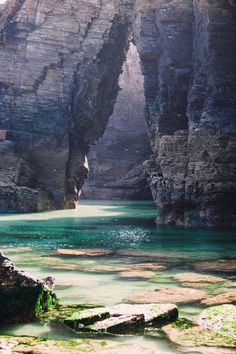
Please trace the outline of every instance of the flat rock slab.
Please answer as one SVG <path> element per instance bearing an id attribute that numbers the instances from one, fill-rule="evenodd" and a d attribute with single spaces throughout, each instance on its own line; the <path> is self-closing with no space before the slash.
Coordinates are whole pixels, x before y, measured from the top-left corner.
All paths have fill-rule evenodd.
<path id="1" fill-rule="evenodd" d="M 196 283 L 200 282 L 213 283 L 222 282 L 226 281 L 226 279 L 219 277 L 204 274 L 200 274 L 192 272 L 187 272 L 185 273 L 179 273 L 173 276 L 174 279 L 180 282 Z"/>
<path id="2" fill-rule="evenodd" d="M 78 312 L 73 313 L 70 317 L 66 318 L 63 322 L 65 325 L 76 330 L 78 330 L 90 325 L 94 324 L 95 322 L 103 320 L 108 318 L 112 315 L 108 312 L 106 308 L 96 308 L 89 310 L 85 310 Z"/>
<path id="3" fill-rule="evenodd" d="M 75 312 L 71 316 L 66 318 L 63 322 L 66 326 L 78 331 L 114 332 L 118 331 L 125 334 L 129 330 L 142 327 L 145 325 L 162 326 L 175 321 L 178 317 L 178 310 L 176 306 L 172 304 L 146 304 L 142 305 L 120 304 L 115 306 L 109 307 L 97 308 Z"/>
<path id="4" fill-rule="evenodd" d="M 221 335 L 227 336 L 231 338 L 234 338 L 236 343 L 236 305 L 220 305 L 218 306 L 214 306 L 207 309 L 200 313 L 196 319 L 196 323 L 200 326 L 204 328 L 209 329 Z"/>
<path id="5" fill-rule="evenodd" d="M 209 297 L 201 301 L 202 304 L 207 305 L 215 305 L 228 304 L 232 304 L 236 303 L 236 292 L 228 292 L 220 294 L 210 297 Z"/>
<path id="6" fill-rule="evenodd" d="M 225 259 L 223 260 L 211 261 L 207 261 L 197 262 L 189 265 L 196 270 L 211 272 L 230 273 L 236 273 L 236 259 L 228 259 L 230 260 Z"/>
<path id="7" fill-rule="evenodd" d="M 82 268 L 82 269 L 84 272 L 99 273 L 116 273 L 124 271 L 129 270 L 129 268 L 125 266 L 114 265 L 97 265 L 93 266 L 87 266 Z"/>
<path id="8" fill-rule="evenodd" d="M 130 270 L 128 271 L 123 271 L 118 273 L 119 277 L 123 278 L 134 279 L 150 279 L 154 277 L 155 277 L 156 274 L 152 271 L 148 271 L 142 270 L 144 271 L 138 270 Z"/>
<path id="9" fill-rule="evenodd" d="M 114 253 L 112 250 L 104 249 L 57 249 L 56 252 L 57 255 L 68 256 L 76 256 L 80 257 L 84 256 L 91 257 L 103 256 L 110 255 Z"/>
<path id="10" fill-rule="evenodd" d="M 111 314 L 113 316 L 129 314 L 129 315 L 138 314 L 143 314 L 144 316 L 145 324 L 149 324 L 162 325 L 173 322 L 178 318 L 178 310 L 175 304 L 139 304 L 135 305 L 129 304 L 120 304 L 107 309 Z"/>
<path id="11" fill-rule="evenodd" d="M 150 263 L 146 262 L 148 263 L 136 263 L 129 266 L 133 269 L 131 270 L 146 270 L 155 271 L 164 270 L 168 268 L 168 265 L 163 263 L 155 262 Z"/>
<path id="12" fill-rule="evenodd" d="M 115 317 L 115 316 L 109 318 L 103 321 L 96 322 L 95 324 L 89 327 L 89 331 L 102 332 L 115 333 L 119 334 L 130 333 L 134 331 L 134 330 L 144 326 L 144 315 L 142 314 L 134 315 L 130 315 L 126 314 L 128 315 L 123 315 Z"/>
<path id="13" fill-rule="evenodd" d="M 204 299 L 208 296 L 206 292 L 197 289 L 180 287 L 174 287 L 172 288 L 167 288 L 159 289 L 152 291 L 135 295 L 128 298 L 127 301 L 133 303 L 170 303 L 189 303 L 197 301 L 200 301 Z"/>
<path id="14" fill-rule="evenodd" d="M 236 344 L 236 340 L 215 333 L 209 329 L 203 328 L 188 320 L 183 319 L 179 319 L 174 323 L 163 327 L 162 329 L 172 342 L 178 345 L 178 349 L 182 352 L 191 353 L 214 354 L 228 354 L 235 353 Z"/>

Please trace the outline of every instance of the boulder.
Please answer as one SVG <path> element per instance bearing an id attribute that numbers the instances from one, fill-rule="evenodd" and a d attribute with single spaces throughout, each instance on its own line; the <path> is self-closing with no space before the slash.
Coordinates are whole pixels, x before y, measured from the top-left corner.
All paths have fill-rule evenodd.
<path id="1" fill-rule="evenodd" d="M 56 300 L 55 294 L 51 291 L 52 278 L 46 278 L 45 281 L 31 276 L 27 273 L 16 268 L 12 261 L 0 252 L 0 303 L 5 305 L 0 307 L 0 317 L 2 323 L 9 323 L 30 321 L 34 319 L 44 312 L 49 310 Z"/>

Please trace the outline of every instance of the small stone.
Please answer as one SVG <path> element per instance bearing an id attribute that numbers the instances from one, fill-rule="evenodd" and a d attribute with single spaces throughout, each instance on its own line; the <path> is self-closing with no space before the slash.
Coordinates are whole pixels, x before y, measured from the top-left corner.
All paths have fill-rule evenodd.
<path id="1" fill-rule="evenodd" d="M 207 297 L 207 295 L 204 291 L 191 288 L 174 287 L 172 288 L 167 288 L 159 289 L 152 291 L 135 295 L 128 298 L 127 301 L 133 303 L 188 303 L 192 302 L 199 301 Z"/>
<path id="2" fill-rule="evenodd" d="M 201 301 L 202 304 L 207 305 L 213 305 L 228 304 L 232 304 L 236 303 L 236 292 L 228 292 L 220 294 L 210 297 L 209 297 Z"/>
<path id="3" fill-rule="evenodd" d="M 200 282 L 213 283 L 222 282 L 226 281 L 226 279 L 219 277 L 204 274 L 200 274 L 192 272 L 188 272 L 184 273 L 179 273 L 173 276 L 174 279 L 181 282 L 186 282 L 191 283 Z"/>

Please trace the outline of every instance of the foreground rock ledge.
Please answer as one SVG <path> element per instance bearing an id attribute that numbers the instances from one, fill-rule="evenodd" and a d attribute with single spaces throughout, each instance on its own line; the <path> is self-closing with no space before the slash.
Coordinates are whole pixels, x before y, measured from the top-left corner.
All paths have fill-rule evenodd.
<path id="1" fill-rule="evenodd" d="M 104 332 L 121 334 L 132 333 L 150 325 L 159 327 L 165 325 L 165 324 L 174 322 L 178 317 L 178 310 L 176 306 L 172 304 L 149 304 L 139 305 L 122 304 L 111 307 L 95 308 L 96 309 L 85 310 L 74 313 L 63 321 L 65 325 L 77 331 L 99 332 L 104 333 Z"/>
<path id="2" fill-rule="evenodd" d="M 0 313 L 1 323 L 13 323 L 30 321 L 34 319 L 44 312 L 49 310 L 56 300 L 56 298 L 50 287 L 50 283 L 52 283 L 52 279 L 50 278 L 43 280 L 38 279 L 31 276 L 27 273 L 16 268 L 10 259 L 0 252 Z"/>

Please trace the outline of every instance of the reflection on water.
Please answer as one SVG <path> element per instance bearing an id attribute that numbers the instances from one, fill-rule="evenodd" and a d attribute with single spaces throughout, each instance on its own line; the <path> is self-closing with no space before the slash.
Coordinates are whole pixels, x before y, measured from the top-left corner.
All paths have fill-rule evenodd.
<path id="1" fill-rule="evenodd" d="M 26 215 L 0 215 L 0 246 L 16 263 L 20 267 L 39 277 L 50 275 L 56 278 L 56 292 L 62 303 L 69 304 L 78 304 L 82 303 L 111 305 L 121 302 L 132 295 L 158 288 L 181 286 L 172 277 L 175 273 L 188 271 L 189 262 L 230 257 L 234 256 L 235 236 L 233 231 L 195 230 L 189 230 L 178 228 L 156 227 L 154 220 L 156 215 L 155 206 L 149 202 L 103 202 L 102 206 L 94 202 L 83 202 L 78 213 L 72 210 Z M 70 338 L 73 334 L 57 325 L 49 323 L 37 323 L 33 324 L 1 327 L 1 332 L 18 335 L 34 335 L 49 338 Z M 156 271 L 152 279 L 122 279 L 118 273 L 125 269 L 146 261 L 153 262 L 167 262 L 167 269 Z M 148 341 L 152 353 L 177 353 L 162 334 L 156 338 L 149 339 L 141 337 L 123 338 L 122 341 L 133 340 L 135 345 L 141 341 Z M 98 257 L 81 257 L 60 255 L 55 251 L 59 248 L 64 249 L 89 249 L 93 248 L 106 249 L 113 251 L 110 255 Z M 188 318 L 194 318 L 200 309 L 196 304 L 180 306 L 180 314 Z M 203 289 L 211 295 L 220 291 L 219 286 L 215 284 L 205 284 Z M 231 282 L 226 282 L 223 286 L 226 292 L 231 290 Z"/>

